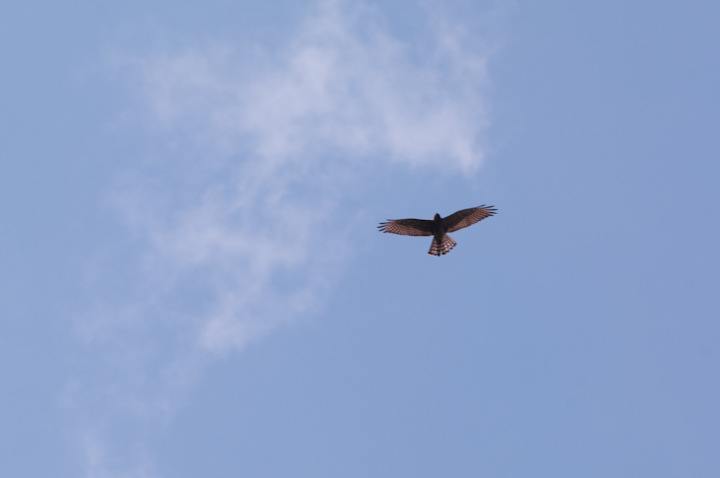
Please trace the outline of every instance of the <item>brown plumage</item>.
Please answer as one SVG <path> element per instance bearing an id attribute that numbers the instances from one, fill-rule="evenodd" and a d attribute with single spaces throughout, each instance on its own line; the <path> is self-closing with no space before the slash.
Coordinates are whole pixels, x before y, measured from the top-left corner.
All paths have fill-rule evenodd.
<path id="1" fill-rule="evenodd" d="M 412 236 L 434 236 L 429 252 L 430 255 L 439 256 L 447 254 L 457 243 L 446 234 L 469 226 L 495 214 L 497 210 L 492 206 L 481 206 L 462 210 L 444 218 L 436 214 L 433 220 L 408 219 L 392 220 L 382 223 L 378 227 L 381 232 Z"/>

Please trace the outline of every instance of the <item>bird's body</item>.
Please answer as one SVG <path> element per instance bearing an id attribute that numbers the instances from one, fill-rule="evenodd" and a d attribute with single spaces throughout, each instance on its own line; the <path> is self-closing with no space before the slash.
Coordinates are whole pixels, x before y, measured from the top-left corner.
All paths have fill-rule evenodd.
<path id="1" fill-rule="evenodd" d="M 383 232 L 413 236 L 434 236 L 429 252 L 429 255 L 440 256 L 448 253 L 457 243 L 446 234 L 469 226 L 497 213 L 493 206 L 481 206 L 459 211 L 445 218 L 436 213 L 433 220 L 408 219 L 392 220 L 380 224 L 379 229 Z"/>

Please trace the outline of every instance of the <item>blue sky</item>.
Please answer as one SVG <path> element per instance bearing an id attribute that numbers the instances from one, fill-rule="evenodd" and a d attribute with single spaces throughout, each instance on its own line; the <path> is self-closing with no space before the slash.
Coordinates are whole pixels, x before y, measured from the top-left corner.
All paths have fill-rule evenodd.
<path id="1" fill-rule="evenodd" d="M 716 476 L 720 470 L 719 238 L 720 62 L 719 6 L 713 2 L 355 2 L 217 2 L 31 3 L 7 2 L 0 7 L 0 47 L 4 61 L 0 100 L 0 246 L 0 442 L 2 475 L 107 478 L 193 477 L 540 476 Z M 377 234 L 376 225 L 387 219 L 441 215 L 481 204 L 494 204 L 499 214 L 453 236 L 459 246 L 441 259 L 427 255 L 430 239 Z"/>

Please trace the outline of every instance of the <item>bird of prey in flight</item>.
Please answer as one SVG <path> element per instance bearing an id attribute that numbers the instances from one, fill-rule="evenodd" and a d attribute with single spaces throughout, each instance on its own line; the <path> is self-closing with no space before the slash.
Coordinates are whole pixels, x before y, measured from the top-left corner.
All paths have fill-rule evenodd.
<path id="1" fill-rule="evenodd" d="M 451 238 L 447 234 L 467 227 L 495 214 L 497 210 L 492 206 L 482 206 L 461 210 L 445 218 L 436 213 L 433 220 L 407 219 L 391 220 L 381 223 L 378 227 L 381 232 L 412 236 L 434 236 L 428 254 L 436 256 L 447 254 L 457 243 Z"/>

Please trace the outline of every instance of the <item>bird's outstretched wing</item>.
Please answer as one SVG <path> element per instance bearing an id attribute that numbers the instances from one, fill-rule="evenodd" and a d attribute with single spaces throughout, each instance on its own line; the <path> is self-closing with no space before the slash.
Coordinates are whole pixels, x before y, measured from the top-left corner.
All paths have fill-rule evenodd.
<path id="1" fill-rule="evenodd" d="M 469 226 L 495 214 L 497 210 L 492 206 L 481 206 L 478 207 L 461 210 L 443 219 L 443 223 L 446 228 L 448 233 L 456 231 Z"/>
<path id="2" fill-rule="evenodd" d="M 429 220 L 411 219 L 401 219 L 399 220 L 390 220 L 387 222 L 381 223 L 378 227 L 381 232 L 412 236 L 429 236 L 433 235 L 432 231 L 433 221 Z"/>

